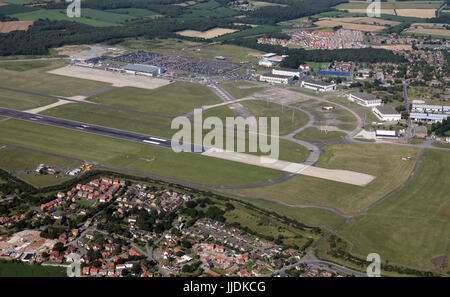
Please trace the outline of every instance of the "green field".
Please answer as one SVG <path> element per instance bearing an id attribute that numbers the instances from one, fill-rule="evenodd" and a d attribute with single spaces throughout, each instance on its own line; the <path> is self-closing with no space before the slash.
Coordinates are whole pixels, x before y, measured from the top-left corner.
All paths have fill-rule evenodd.
<path id="1" fill-rule="evenodd" d="M 44 175 L 32 173 L 28 174 L 18 174 L 17 177 L 30 184 L 36 187 L 44 187 L 56 185 L 64 182 L 73 178 L 72 176 L 57 177 L 52 175 Z"/>
<path id="2" fill-rule="evenodd" d="M 22 150 L 10 147 L 5 147 L 0 150 L 0 168 L 8 171 L 27 170 L 33 170 L 37 168 L 39 164 L 43 164 L 57 168 L 61 168 L 78 165 L 78 163 L 73 160 L 57 157 L 39 153 Z"/>
<path id="3" fill-rule="evenodd" d="M 234 45 L 222 44 L 214 44 L 203 47 L 199 50 L 187 51 L 184 52 L 183 55 L 192 57 L 208 59 L 213 59 L 217 56 L 222 56 L 228 59 L 231 59 L 231 62 L 236 63 L 257 62 L 257 57 L 253 56 L 249 56 L 250 53 L 257 54 L 263 53 L 260 51 L 244 47 Z"/>
<path id="4" fill-rule="evenodd" d="M 369 253 L 375 252 L 379 253 L 383 262 L 387 260 L 392 264 L 396 263 L 419 269 L 436 270 L 430 260 L 438 256 L 445 255 L 450 235 L 450 223 L 448 219 L 450 215 L 450 209 L 449 200 L 450 184 L 448 179 L 450 164 L 449 152 L 433 150 L 425 150 L 425 153 L 414 176 L 404 188 L 387 199 L 364 215 L 352 221 L 339 231 L 339 235 L 354 245 L 352 253 L 364 257 Z M 444 273 L 448 271 L 444 269 Z"/>
<path id="5" fill-rule="evenodd" d="M 13 119 L 0 123 L 0 141 L 4 142 L 61 154 L 86 160 L 100 162 L 120 167 L 136 169 L 157 174 L 200 183 L 224 185 L 240 185 L 256 183 L 279 178 L 283 176 L 282 172 L 244 164 L 212 158 L 190 153 L 174 153 L 169 149 L 106 137 L 75 131 L 16 120 Z"/>
<path id="6" fill-rule="evenodd" d="M 255 189 L 233 190 L 233 193 L 244 194 L 294 204 L 325 206 L 336 208 L 347 214 L 352 214 L 374 202 L 406 180 L 414 165 L 415 158 L 419 152 L 419 148 L 379 144 L 359 144 L 355 145 L 341 144 L 337 145 L 327 145 L 322 148 L 325 152 L 315 166 L 325 168 L 350 170 L 370 174 L 376 177 L 369 185 L 362 187 L 311 177 L 299 175 L 283 183 Z M 409 161 L 402 161 L 401 157 L 412 156 L 413 160 Z"/>
<path id="7" fill-rule="evenodd" d="M 198 84 L 183 82 L 177 82 L 151 90 L 128 87 L 118 88 L 90 97 L 88 101 L 135 110 L 172 116 L 179 116 L 201 106 L 213 104 L 221 102 L 219 98 L 210 90 L 205 86 Z"/>
<path id="8" fill-rule="evenodd" d="M 29 91 L 38 92 L 51 95 L 68 96 L 66 97 L 79 95 L 97 90 L 105 87 L 111 84 L 94 81 L 56 75 L 45 73 L 47 71 L 67 65 L 67 62 L 59 60 L 49 60 L 44 63 L 47 66 L 31 69 L 27 71 L 17 71 L 2 69 L 0 69 L 0 86 L 5 87 Z M 16 63 L 14 62 L 4 62 L 7 63 Z"/>
<path id="9" fill-rule="evenodd" d="M 35 11 L 37 10 L 37 8 L 27 7 L 20 5 L 16 5 L 22 3 L 14 3 L 9 5 L 4 6 L 0 6 L 0 15 L 11 15 L 19 13 L 25 13 Z"/>
<path id="10" fill-rule="evenodd" d="M 19 93 L 5 90 L 0 90 L 0 107 L 15 109 L 20 110 L 27 110 L 46 105 L 51 104 L 57 101 L 56 99 L 49 98 Z"/>
<path id="11" fill-rule="evenodd" d="M 68 119 L 85 123 L 99 125 L 124 130 L 157 136 L 171 138 L 176 131 L 170 129 L 171 121 L 170 119 L 161 118 L 117 110 L 112 110 L 105 108 L 99 108 L 85 104 L 69 103 L 70 104 L 61 105 L 41 112 L 41 114 L 60 118 Z"/>
<path id="12" fill-rule="evenodd" d="M 289 133 L 303 126 L 307 123 L 308 119 L 307 115 L 301 111 L 292 109 L 287 107 L 282 107 L 281 105 L 273 103 L 268 103 L 264 101 L 250 101 L 244 101 L 240 103 L 248 108 L 256 117 L 279 117 L 279 135 L 284 135 Z M 270 125 L 269 123 L 268 131 L 270 131 Z M 270 122 L 269 118 L 267 122 Z"/>
<path id="13" fill-rule="evenodd" d="M 11 17 L 19 18 L 17 19 L 22 20 L 30 20 L 35 21 L 39 19 L 59 20 L 72 21 L 81 23 L 93 26 L 104 27 L 117 25 L 113 22 L 102 21 L 90 18 L 83 17 L 77 18 L 69 18 L 67 15 L 65 10 L 49 10 L 39 9 L 33 11 L 20 13 L 10 14 Z M 88 10 L 88 8 L 83 8 L 83 14 L 84 10 Z"/>
<path id="14" fill-rule="evenodd" d="M 441 5 L 442 1 L 397 1 L 395 2 L 381 2 L 381 9 L 395 9 L 393 8 L 400 9 L 437 9 Z M 338 5 L 336 8 L 341 9 L 367 9 L 367 2 L 363 1 L 351 1 L 351 2 Z"/>
<path id="15" fill-rule="evenodd" d="M 118 44 L 119 46 L 135 50 L 139 50 L 148 51 L 159 53 L 165 53 L 163 54 L 171 53 L 182 50 L 182 49 L 197 46 L 202 44 L 202 43 L 179 39 L 174 38 L 160 39 L 157 38 L 149 40 L 142 38 L 130 38 Z"/>
<path id="16" fill-rule="evenodd" d="M 131 20 L 136 19 L 136 17 L 132 15 L 122 14 L 115 13 L 111 12 L 88 8 L 83 8 L 82 11 L 82 16 L 88 18 L 93 19 L 107 23 L 124 23 Z"/>
<path id="17" fill-rule="evenodd" d="M 341 132 L 335 131 L 331 131 L 325 132 L 313 127 L 309 127 L 311 128 L 307 128 L 294 136 L 296 139 L 315 142 L 326 141 L 333 141 L 338 140 L 346 136 L 348 134 Z"/>
<path id="18" fill-rule="evenodd" d="M 0 277 L 67 277 L 66 267 L 54 267 L 34 265 L 0 262 Z"/>
<path id="19" fill-rule="evenodd" d="M 250 36 L 266 33 L 280 32 L 283 28 L 282 26 L 264 25 L 259 25 L 261 26 L 251 28 L 238 32 L 236 32 L 228 34 L 215 38 L 214 41 L 222 41 L 234 38 Z"/>
<path id="20" fill-rule="evenodd" d="M 116 9 L 111 9 L 106 11 L 111 12 L 117 14 L 124 14 L 137 17 L 145 17 L 155 15 L 159 13 L 157 13 L 147 9 L 137 8 L 118 8 Z"/>
<path id="21" fill-rule="evenodd" d="M 234 97 L 237 99 L 243 98 L 251 95 L 254 93 L 262 91 L 266 88 L 259 86 L 258 86 L 254 84 L 243 82 L 232 82 L 228 83 L 222 83 L 221 86 Z"/>

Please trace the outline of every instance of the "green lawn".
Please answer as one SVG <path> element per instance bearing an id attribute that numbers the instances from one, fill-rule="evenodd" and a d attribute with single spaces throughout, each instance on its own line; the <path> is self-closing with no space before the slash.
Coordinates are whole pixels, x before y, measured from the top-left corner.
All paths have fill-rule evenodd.
<path id="1" fill-rule="evenodd" d="M 240 103 L 248 108 L 256 117 L 279 117 L 279 134 L 284 135 L 289 133 L 303 126 L 307 123 L 308 119 L 307 115 L 301 111 L 292 109 L 287 107 L 283 107 L 278 104 L 261 101 L 244 101 Z M 267 131 L 270 133 L 270 123 Z"/>
<path id="2" fill-rule="evenodd" d="M 31 69 L 27 71 L 17 71 L 2 69 L 0 69 L 0 86 L 5 87 L 29 91 L 38 92 L 45 94 L 64 96 L 72 96 L 79 95 L 94 91 L 108 86 L 109 84 L 96 81 L 80 79 L 76 78 L 56 75 L 45 73 L 47 71 L 67 65 L 67 61 L 55 60 L 49 60 L 42 64 L 46 65 L 43 67 Z M 8 63 L 16 63 L 14 62 L 5 62 Z"/>
<path id="3" fill-rule="evenodd" d="M 378 206 L 372 209 L 366 214 L 352 221 L 339 231 L 339 235 L 354 244 L 352 253 L 365 257 L 369 253 L 375 252 L 380 254 L 382 261 L 388 260 L 392 264 L 397 263 L 420 269 L 435 270 L 435 266 L 429 261 L 433 258 L 446 254 L 450 232 L 450 206 L 449 202 L 450 184 L 448 178 L 450 174 L 450 153 L 436 150 L 425 150 L 425 155 L 422 159 L 414 176 L 404 188 L 387 199 Z M 444 269 L 444 273 L 449 270 Z"/>
<path id="4" fill-rule="evenodd" d="M 324 141 L 333 141 L 338 140 L 346 136 L 348 134 L 341 132 L 335 131 L 331 131 L 325 132 L 313 127 L 309 127 L 311 128 L 307 128 L 294 136 L 297 139 L 301 140 L 317 142 Z"/>
<path id="5" fill-rule="evenodd" d="M 266 88 L 255 85 L 243 82 L 235 82 L 231 83 L 222 83 L 221 86 L 234 97 L 237 99 L 240 99 L 251 95 L 257 92 L 263 91 Z"/>
<path id="6" fill-rule="evenodd" d="M 54 267 L 34 265 L 22 264 L 10 263 L 6 263 L 0 262 L 0 277 L 67 277 L 66 267 Z"/>
<path id="7" fill-rule="evenodd" d="M 352 214 L 374 202 L 406 180 L 414 165 L 414 158 L 419 154 L 419 148 L 379 144 L 340 144 L 338 145 L 327 145 L 323 148 L 325 152 L 315 166 L 325 168 L 350 170 L 370 174 L 376 177 L 369 185 L 362 187 L 311 177 L 299 175 L 285 182 L 271 186 L 254 189 L 233 190 L 234 193 L 244 194 L 294 204 L 325 206 L 336 208 L 347 214 Z M 406 156 L 412 156 L 413 160 L 407 161 L 400 160 Z"/>
<path id="8" fill-rule="evenodd" d="M 177 82 L 151 90 L 129 87 L 116 88 L 106 92 L 90 97 L 88 101 L 135 110 L 172 116 L 178 116 L 205 105 L 220 103 L 220 99 L 210 90 L 205 86 L 197 84 L 185 82 Z"/>
<path id="9" fill-rule="evenodd" d="M 241 184 L 251 184 L 279 178 L 283 176 L 282 172 L 244 164 L 188 153 L 174 153 L 169 149 L 105 137 L 82 132 L 53 127 L 13 119 L 0 123 L 0 141 L 70 156 L 86 160 L 100 162 L 112 165 L 141 170 L 164 176 L 172 177 L 201 183 L 226 185 Z"/>
<path id="10" fill-rule="evenodd" d="M 49 98 L 31 95 L 18 93 L 4 90 L 0 90 L 0 107 L 9 108 L 19 110 L 26 110 L 34 108 L 51 104 L 57 101 L 56 99 Z"/>

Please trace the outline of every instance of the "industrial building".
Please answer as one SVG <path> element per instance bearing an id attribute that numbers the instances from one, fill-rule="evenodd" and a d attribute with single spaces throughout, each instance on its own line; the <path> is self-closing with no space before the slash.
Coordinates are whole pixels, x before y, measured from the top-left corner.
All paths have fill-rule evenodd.
<path id="1" fill-rule="evenodd" d="M 376 134 L 375 132 L 376 138 L 384 138 L 397 139 L 398 137 L 397 133 L 396 131 L 384 130 L 376 130 Z"/>
<path id="2" fill-rule="evenodd" d="M 392 106 L 384 105 L 380 105 L 382 106 L 377 106 L 372 108 L 372 112 L 382 121 L 399 121 L 401 118 L 401 114 L 396 111 Z"/>
<path id="3" fill-rule="evenodd" d="M 268 72 L 269 73 L 262 74 L 259 79 L 260 81 L 265 82 L 281 84 L 288 84 L 292 83 L 293 79 L 293 76 L 279 75 Z"/>
<path id="4" fill-rule="evenodd" d="M 300 77 L 300 71 L 296 69 L 282 68 L 277 68 L 272 70 L 272 74 L 279 75 L 289 76 Z"/>
<path id="5" fill-rule="evenodd" d="M 326 76 L 341 77 L 348 78 L 350 77 L 350 73 L 349 72 L 337 71 L 324 70 L 320 70 L 317 75 Z"/>
<path id="6" fill-rule="evenodd" d="M 318 80 L 306 79 L 301 82 L 301 87 L 323 92 L 328 91 L 336 90 L 336 84 L 334 83 L 329 83 Z"/>
<path id="7" fill-rule="evenodd" d="M 411 114 L 410 112 L 410 119 L 413 121 L 427 122 L 432 123 L 441 122 L 445 119 L 449 117 L 450 117 L 450 115 L 444 114 L 434 114 L 420 113 L 416 113 L 412 112 Z"/>
<path id="8" fill-rule="evenodd" d="M 152 76 L 154 77 L 160 74 L 165 72 L 164 68 L 159 67 L 150 65 L 136 64 L 128 64 L 123 68 L 126 73 L 138 75 Z"/>
<path id="9" fill-rule="evenodd" d="M 415 104 L 413 103 L 412 107 L 412 111 L 415 112 L 422 113 L 426 112 L 443 113 L 449 113 L 450 111 L 450 106 L 433 105 L 423 104 Z"/>
<path id="10" fill-rule="evenodd" d="M 273 67 L 277 65 L 277 63 L 276 62 L 270 61 L 266 59 L 261 59 L 260 61 L 259 59 L 258 65 L 268 67 Z"/>
<path id="11" fill-rule="evenodd" d="M 365 93 L 350 93 L 348 97 L 349 100 L 363 106 L 367 107 L 371 107 L 378 106 L 382 105 L 382 100 L 371 94 Z"/>

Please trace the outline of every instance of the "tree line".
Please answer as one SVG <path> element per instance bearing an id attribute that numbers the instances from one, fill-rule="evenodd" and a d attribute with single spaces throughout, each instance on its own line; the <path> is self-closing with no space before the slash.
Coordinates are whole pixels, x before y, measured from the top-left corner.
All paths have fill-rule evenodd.
<path id="1" fill-rule="evenodd" d="M 288 55 L 281 64 L 282 67 L 291 68 L 296 68 L 307 61 L 316 62 L 347 61 L 364 62 L 370 63 L 387 62 L 397 64 L 406 62 L 405 58 L 389 50 L 372 48 L 352 49 L 319 50 L 291 49 L 277 45 L 262 44 L 258 44 L 256 38 L 240 38 L 225 42 L 227 43 L 251 48 L 265 52 L 273 52 L 282 55 Z"/>

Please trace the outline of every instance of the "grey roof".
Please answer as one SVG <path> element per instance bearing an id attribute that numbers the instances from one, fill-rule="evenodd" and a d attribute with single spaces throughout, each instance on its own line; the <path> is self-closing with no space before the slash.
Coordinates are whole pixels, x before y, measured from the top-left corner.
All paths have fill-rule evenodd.
<path id="1" fill-rule="evenodd" d="M 278 68 L 274 68 L 274 70 L 288 71 L 293 72 L 297 72 L 298 74 L 299 70 L 297 69 L 286 68 L 280 67 L 276 67 Z"/>
<path id="2" fill-rule="evenodd" d="M 264 73 L 263 75 L 260 76 L 270 77 L 277 78 L 292 78 L 293 76 L 280 75 L 269 73 L 271 72 L 266 72 L 268 73 Z"/>
<path id="3" fill-rule="evenodd" d="M 329 86 L 334 85 L 336 84 L 324 82 L 319 80 L 307 79 L 302 80 L 306 83 L 315 84 L 315 85 L 324 86 Z"/>
<path id="4" fill-rule="evenodd" d="M 366 93 L 353 93 L 352 95 L 358 98 L 359 99 L 367 101 L 372 100 L 382 100 L 378 98 L 374 95 Z"/>
<path id="5" fill-rule="evenodd" d="M 126 70 L 138 71 L 143 72 L 147 72 L 151 73 L 159 69 L 159 67 L 150 65 L 134 64 L 128 64 L 123 68 Z"/>
<path id="6" fill-rule="evenodd" d="M 379 106 L 375 107 L 381 114 L 386 115 L 399 115 L 399 114 L 392 106 L 386 105 L 381 105 L 383 106 Z"/>

